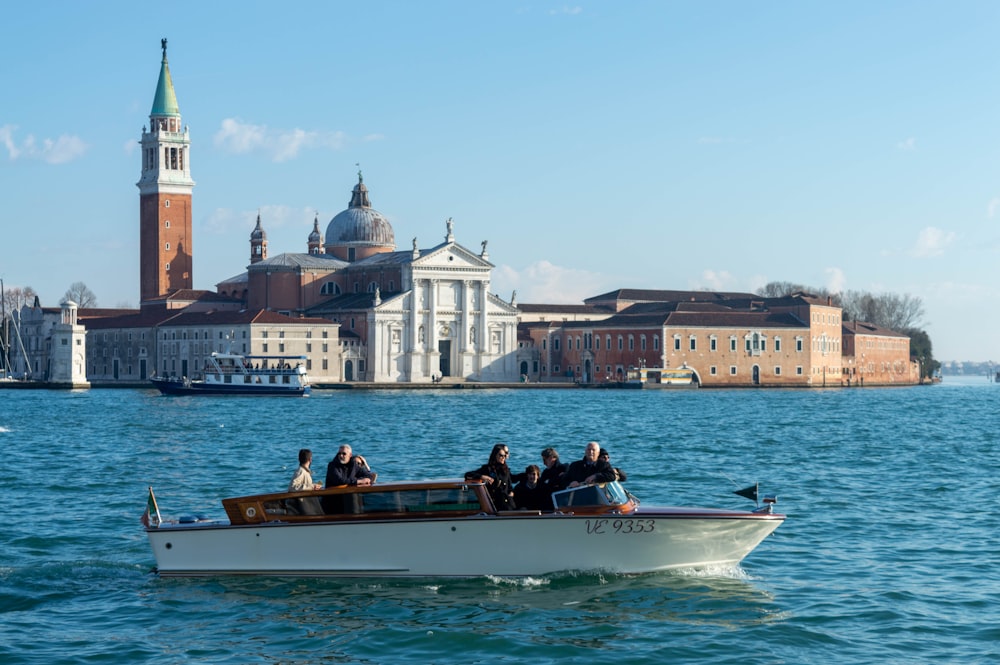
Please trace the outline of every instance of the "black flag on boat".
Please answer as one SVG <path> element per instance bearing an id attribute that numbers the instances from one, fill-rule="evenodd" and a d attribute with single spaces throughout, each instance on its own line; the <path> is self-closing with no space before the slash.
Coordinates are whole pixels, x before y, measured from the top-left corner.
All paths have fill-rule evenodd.
<path id="1" fill-rule="evenodd" d="M 739 495 L 756 502 L 758 501 L 758 484 L 739 490 L 734 491 L 735 494 Z"/>

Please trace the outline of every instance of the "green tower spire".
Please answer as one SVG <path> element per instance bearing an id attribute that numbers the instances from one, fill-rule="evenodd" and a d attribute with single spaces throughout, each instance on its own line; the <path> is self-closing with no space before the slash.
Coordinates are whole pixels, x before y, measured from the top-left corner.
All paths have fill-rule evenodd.
<path id="1" fill-rule="evenodd" d="M 166 52 L 167 41 L 165 37 L 161 42 L 163 54 L 159 78 L 150 116 L 180 116 L 180 112 L 171 78 Z"/>

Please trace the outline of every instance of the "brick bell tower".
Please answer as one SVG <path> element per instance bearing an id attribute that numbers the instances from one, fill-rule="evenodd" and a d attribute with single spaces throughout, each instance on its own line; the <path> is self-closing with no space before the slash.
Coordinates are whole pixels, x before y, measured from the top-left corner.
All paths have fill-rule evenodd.
<path id="1" fill-rule="evenodd" d="M 161 39 L 161 47 L 163 52 L 159 77 L 151 112 L 148 131 L 144 126 L 141 139 L 142 163 L 141 177 L 137 185 L 140 192 L 140 302 L 144 304 L 180 289 L 191 289 L 193 284 L 192 215 L 192 191 L 195 184 L 190 175 L 190 141 L 188 128 L 181 125 L 181 117 L 172 81 L 166 53 L 167 39 Z"/>

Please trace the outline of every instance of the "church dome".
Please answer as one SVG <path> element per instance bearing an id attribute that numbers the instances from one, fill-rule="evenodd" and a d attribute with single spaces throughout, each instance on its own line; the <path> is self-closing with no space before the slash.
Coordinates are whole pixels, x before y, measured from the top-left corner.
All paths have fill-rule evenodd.
<path id="1" fill-rule="evenodd" d="M 353 189 L 351 201 L 347 209 L 339 213 L 330 221 L 325 234 L 325 246 L 327 253 L 342 253 L 335 251 L 339 248 L 353 248 L 380 249 L 390 251 L 395 250 L 394 232 L 390 223 L 383 215 L 371 207 L 367 189 L 359 172 L 359 182 Z"/>

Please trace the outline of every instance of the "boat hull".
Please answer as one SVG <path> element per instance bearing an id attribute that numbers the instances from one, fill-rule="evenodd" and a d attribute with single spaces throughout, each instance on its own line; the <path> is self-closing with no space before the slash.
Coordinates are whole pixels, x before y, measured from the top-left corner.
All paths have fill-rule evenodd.
<path id="1" fill-rule="evenodd" d="M 783 515 L 701 509 L 641 507 L 629 515 L 515 514 L 481 515 L 420 519 L 393 519 L 314 524 L 272 522 L 234 526 L 222 521 L 167 525 L 146 529 L 161 576 L 266 575 L 353 577 L 424 577 L 537 576 L 573 571 L 602 571 L 627 574 L 736 565 L 783 522 Z"/>
<path id="2" fill-rule="evenodd" d="M 242 385 L 234 384 L 213 384 L 197 381 L 184 382 L 174 380 L 152 379 L 151 383 L 165 395 L 201 395 L 205 394 L 224 395 L 272 395 L 305 396 L 310 393 L 310 386 L 253 384 Z"/>

